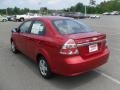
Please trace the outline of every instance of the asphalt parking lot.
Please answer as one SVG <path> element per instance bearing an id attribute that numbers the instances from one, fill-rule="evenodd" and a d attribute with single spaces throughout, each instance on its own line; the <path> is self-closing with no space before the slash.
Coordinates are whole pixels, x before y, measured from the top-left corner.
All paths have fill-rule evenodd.
<path id="1" fill-rule="evenodd" d="M 10 50 L 10 41 L 11 29 L 18 26 L 21 23 L 11 22 L 3 22 L 5 23 L 0 22 L 0 90 L 120 90 L 120 16 L 102 16 L 102 18 L 100 19 L 85 19 L 81 21 L 88 23 L 86 24 L 88 24 L 95 30 L 99 32 L 106 33 L 108 38 L 108 43 L 111 53 L 108 63 L 101 67 L 88 73 L 75 77 L 70 77 L 56 76 L 52 79 L 51 80 L 47 80 L 43 79 L 40 75 L 37 67 L 35 63 L 34 63 L 21 53 L 14 55 Z"/>

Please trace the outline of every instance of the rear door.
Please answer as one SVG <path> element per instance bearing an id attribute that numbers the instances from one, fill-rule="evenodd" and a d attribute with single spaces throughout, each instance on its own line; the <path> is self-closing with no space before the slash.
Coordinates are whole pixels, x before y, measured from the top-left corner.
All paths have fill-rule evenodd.
<path id="1" fill-rule="evenodd" d="M 27 48 L 28 56 L 30 56 L 30 58 L 35 59 L 36 54 L 37 50 L 37 48 L 42 46 L 42 43 L 40 43 L 44 40 L 45 30 L 45 26 L 42 21 L 34 21 L 31 27 L 31 30 L 29 31 L 31 31 L 29 35 L 27 35 L 27 39 L 28 37 L 27 42 Z"/>

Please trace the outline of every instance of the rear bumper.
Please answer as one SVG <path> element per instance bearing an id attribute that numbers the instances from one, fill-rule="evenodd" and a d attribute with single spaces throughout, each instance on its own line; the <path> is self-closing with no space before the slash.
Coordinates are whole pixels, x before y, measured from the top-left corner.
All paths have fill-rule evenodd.
<path id="1" fill-rule="evenodd" d="M 60 64 L 58 64 L 56 69 L 55 72 L 55 73 L 66 76 L 74 76 L 87 72 L 96 68 L 106 63 L 109 57 L 109 50 L 107 49 L 101 54 L 90 58 L 88 59 L 84 59 L 80 57 L 82 56 L 76 56 L 64 58 L 59 57 L 59 60 L 63 61 L 58 63 Z"/>

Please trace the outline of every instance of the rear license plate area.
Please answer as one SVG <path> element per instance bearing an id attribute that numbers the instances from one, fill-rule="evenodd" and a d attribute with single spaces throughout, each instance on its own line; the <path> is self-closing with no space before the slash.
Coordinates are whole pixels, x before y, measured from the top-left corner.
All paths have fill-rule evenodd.
<path id="1" fill-rule="evenodd" d="M 89 45 L 89 53 L 95 52 L 98 51 L 98 44 L 91 44 L 93 45 Z"/>

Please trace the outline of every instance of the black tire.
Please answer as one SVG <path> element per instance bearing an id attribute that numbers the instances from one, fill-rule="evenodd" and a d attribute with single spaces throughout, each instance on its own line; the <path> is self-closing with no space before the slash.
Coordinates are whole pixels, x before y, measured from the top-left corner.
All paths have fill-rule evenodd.
<path id="1" fill-rule="evenodd" d="M 24 18 L 20 18 L 20 21 L 23 22 L 24 20 Z"/>
<path id="2" fill-rule="evenodd" d="M 42 56 L 41 56 L 37 59 L 39 59 L 39 63 L 38 64 L 40 73 L 43 78 L 48 79 L 52 78 L 53 74 L 51 71 L 51 70 L 48 64 L 46 59 Z"/>
<path id="3" fill-rule="evenodd" d="M 4 19 L 1 21 L 5 22 L 8 20 Z"/>
<path id="4" fill-rule="evenodd" d="M 12 40 L 11 43 L 11 51 L 16 54 L 17 52 L 18 54 L 18 50 L 17 50 L 14 42 Z"/>
<path id="5" fill-rule="evenodd" d="M 21 20 L 15 19 L 15 22 L 19 22 Z"/>

